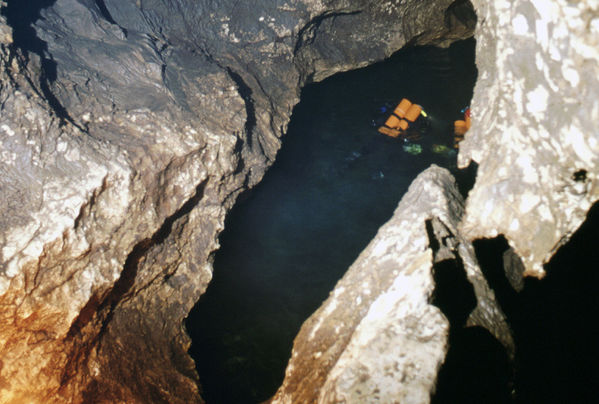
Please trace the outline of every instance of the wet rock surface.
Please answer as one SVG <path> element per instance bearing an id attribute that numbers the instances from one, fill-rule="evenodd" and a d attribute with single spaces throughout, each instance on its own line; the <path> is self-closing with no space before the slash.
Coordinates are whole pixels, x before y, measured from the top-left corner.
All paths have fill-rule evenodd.
<path id="1" fill-rule="evenodd" d="M 3 326 L 0 333 L 0 395 L 3 402 L 26 400 L 37 402 L 200 402 L 196 373 L 186 353 L 189 343 L 181 322 L 211 279 L 211 257 L 226 213 L 240 191 L 256 183 L 273 160 L 302 84 L 381 59 L 408 43 L 442 43 L 451 32 L 468 31 L 468 24 L 445 25 L 445 12 L 451 1 L 433 1 L 408 3 L 343 1 L 268 2 L 253 6 L 237 2 L 142 2 L 58 0 L 4 6 L 0 24 L 1 100 L 0 287 Z M 32 25 L 15 22 L 27 6 Z"/>

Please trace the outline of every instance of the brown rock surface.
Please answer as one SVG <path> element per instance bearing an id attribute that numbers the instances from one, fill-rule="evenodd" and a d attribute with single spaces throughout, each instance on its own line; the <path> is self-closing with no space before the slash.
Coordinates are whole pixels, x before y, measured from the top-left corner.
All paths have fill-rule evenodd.
<path id="1" fill-rule="evenodd" d="M 447 29 L 444 12 L 451 1 L 378 2 L 344 1 L 323 2 L 317 1 L 266 2 L 253 7 L 234 1 L 151 3 L 113 1 L 57 0 L 32 21 L 39 50 L 29 46 L 22 27 L 12 33 L 3 16 L 0 20 L 0 154 L 0 300 L 2 304 L 0 339 L 0 402 L 200 402 L 194 366 L 186 352 L 189 341 L 182 328 L 183 320 L 212 277 L 211 258 L 226 214 L 239 192 L 258 182 L 275 155 L 300 89 L 307 81 L 383 59 L 412 39 L 419 43 L 441 43 L 453 32 L 468 30 L 459 24 Z M 12 1 L 8 8 L 24 7 Z"/>

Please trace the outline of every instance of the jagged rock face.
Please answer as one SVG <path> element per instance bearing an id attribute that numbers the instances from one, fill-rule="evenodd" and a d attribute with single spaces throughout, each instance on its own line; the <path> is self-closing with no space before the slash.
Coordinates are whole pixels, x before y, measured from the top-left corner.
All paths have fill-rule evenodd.
<path id="1" fill-rule="evenodd" d="M 596 95 L 599 87 L 599 4 L 595 1 L 570 2 L 560 1 L 474 1 L 479 19 L 476 58 L 479 74 L 472 103 L 473 125 L 461 147 L 458 163 L 466 166 L 471 159 L 479 163 L 476 183 L 468 198 L 463 233 L 471 239 L 504 235 L 514 250 L 522 259 L 527 275 L 544 276 L 543 265 L 581 224 L 592 203 L 599 199 L 599 133 L 595 124 L 599 118 L 599 100 Z"/>
<path id="2" fill-rule="evenodd" d="M 45 43 L 44 57 L 15 49 L 11 29 L 0 18 L 0 151 L 3 160 L 0 169 L 0 402 L 199 402 L 196 374 L 186 352 L 189 343 L 181 322 L 211 280 L 211 259 L 225 215 L 240 191 L 256 183 L 276 156 L 291 110 L 304 83 L 384 58 L 410 41 L 443 45 L 470 32 L 472 20 L 464 17 L 461 1 L 366 2 L 358 1 L 290 1 L 248 6 L 242 2 L 158 2 L 57 0 L 36 24 L 36 33 Z M 470 240 L 504 234 L 511 245 L 510 266 L 519 268 L 518 255 L 528 275 L 543 276 L 542 265 L 579 225 L 590 205 L 598 199 L 597 175 L 599 140 L 593 124 L 599 117 L 599 102 L 594 95 L 598 78 L 598 5 L 593 1 L 573 2 L 559 1 L 474 2 L 480 23 L 476 32 L 479 76 L 472 105 L 474 125 L 461 146 L 459 161 L 464 167 L 472 159 L 479 164 L 477 181 L 467 200 L 465 214 L 447 173 L 433 167 L 419 178 L 390 221 L 339 284 L 328 301 L 301 329 L 284 383 L 273 401 L 362 402 L 365 394 L 427 401 L 446 348 L 447 321 L 429 301 L 434 288 L 430 272 L 434 261 L 459 257 L 479 299 L 468 323 L 486 326 L 508 349 L 514 349 L 505 320 L 475 261 Z M 388 383 L 387 368 L 403 383 Z"/>
<path id="3" fill-rule="evenodd" d="M 468 33 L 472 21 L 460 19 L 459 13 L 445 12 L 452 1 L 373 2 L 359 1 L 293 1 L 252 4 L 230 1 L 169 1 L 159 2 L 56 0 L 36 23 L 36 35 L 43 40 L 43 55 L 22 51 L 11 45 L 13 34 L 2 17 L 0 21 L 0 153 L 0 304 L 0 402 L 200 402 L 193 364 L 186 353 L 189 342 L 181 324 L 211 279 L 211 260 L 226 213 L 240 191 L 256 183 L 274 158 L 300 88 L 304 83 L 384 58 L 407 43 L 440 43 Z"/>
<path id="4" fill-rule="evenodd" d="M 338 283 L 328 299 L 303 325 L 296 339 L 283 384 L 271 402 L 276 403 L 335 403 L 388 402 L 427 403 L 434 388 L 437 372 L 446 354 L 449 325 L 445 316 L 431 302 L 435 286 L 432 273 L 433 263 L 453 259 L 460 260 L 479 302 L 469 319 L 470 325 L 481 325 L 490 329 L 510 350 L 514 347 L 505 318 L 478 266 L 472 245 L 459 235 L 458 228 L 463 210 L 463 200 L 449 171 L 433 166 L 418 176 L 402 199 L 390 221 L 380 228 L 376 236 Z"/>
<path id="5" fill-rule="evenodd" d="M 509 350 L 513 343 L 502 313 L 472 257 L 470 241 L 503 233 L 511 245 L 503 257 L 509 280 L 516 289 L 522 287 L 522 274 L 543 277 L 543 264 L 582 222 L 589 208 L 599 197 L 597 183 L 599 155 L 599 137 L 594 124 L 599 116 L 599 102 L 595 96 L 599 74 L 598 32 L 599 28 L 599 3 L 591 1 L 573 2 L 559 1 L 474 1 L 479 23 L 476 33 L 479 76 L 472 103 L 473 127 L 460 147 L 459 162 L 464 167 L 472 160 L 479 164 L 476 182 L 467 199 L 464 216 L 460 217 L 459 202 L 443 207 L 451 194 L 441 173 L 426 171 L 412 185 L 395 214 L 338 284 L 325 304 L 305 323 L 296 340 L 284 383 L 275 397 L 275 402 L 364 402 L 363 394 L 388 402 L 428 402 L 433 384 L 431 380 L 441 358 L 445 323 L 430 312 L 430 272 L 433 258 L 425 242 L 424 221 L 430 222 L 429 242 L 439 245 L 434 260 L 453 254 L 460 257 L 477 294 L 478 303 L 467 323 L 485 326 Z M 406 323 L 409 308 L 419 305 L 417 319 L 431 315 L 430 328 L 420 328 L 418 322 Z M 413 358 L 400 351 L 416 341 L 423 342 L 410 355 L 428 354 L 419 358 L 420 367 L 408 365 Z M 421 383 L 416 390 L 411 379 L 400 376 L 409 367 Z M 385 380 L 384 370 L 395 376 L 391 382 Z M 427 199 L 441 191 L 436 200 L 438 206 Z M 385 246 L 383 255 L 375 251 L 380 244 Z M 389 300 L 383 311 L 378 301 Z M 411 285 L 402 290 L 398 286 L 403 275 L 403 285 Z M 403 229 L 395 234 L 392 230 L 396 225 Z M 413 243 L 421 248 L 412 252 Z M 421 275 L 422 283 L 414 282 Z"/>

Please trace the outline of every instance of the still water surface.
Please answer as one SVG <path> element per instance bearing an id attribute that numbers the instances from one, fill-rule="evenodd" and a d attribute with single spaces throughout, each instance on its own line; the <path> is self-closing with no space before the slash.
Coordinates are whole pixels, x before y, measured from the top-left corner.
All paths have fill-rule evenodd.
<path id="1" fill-rule="evenodd" d="M 432 150 L 434 144 L 453 146 L 452 121 L 460 117 L 460 110 L 470 102 L 475 81 L 474 43 L 472 39 L 454 44 L 451 48 L 418 47 L 402 50 L 386 61 L 360 70 L 339 74 L 303 90 L 300 102 L 295 109 L 279 155 L 261 183 L 241 198 L 228 217 L 214 265 L 214 278 L 207 291 L 190 314 L 186 324 L 193 340 L 190 352 L 196 361 L 205 399 L 209 403 L 257 403 L 270 397 L 281 383 L 293 340 L 303 322 L 322 302 L 357 256 L 374 236 L 378 228 L 390 218 L 399 201 L 416 175 L 433 163 L 450 168 L 455 167 L 455 153 L 435 154 Z M 421 105 L 431 118 L 431 127 L 419 143 L 424 149 L 418 156 L 403 151 L 404 142 L 378 134 L 371 121 L 384 121 L 387 115 L 379 110 L 386 105 L 392 107 L 405 97 Z"/>

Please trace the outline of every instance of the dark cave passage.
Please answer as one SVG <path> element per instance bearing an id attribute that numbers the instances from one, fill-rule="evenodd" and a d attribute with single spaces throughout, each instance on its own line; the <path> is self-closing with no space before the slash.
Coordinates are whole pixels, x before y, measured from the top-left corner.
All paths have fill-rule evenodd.
<path id="1" fill-rule="evenodd" d="M 502 254 L 509 248 L 504 237 L 474 242 L 480 264 L 510 322 L 514 333 L 517 350 L 516 355 L 514 387 L 515 403 L 590 403 L 599 400 L 599 368 L 597 364 L 599 360 L 599 330 L 594 324 L 599 315 L 599 300 L 596 290 L 599 279 L 599 251 L 597 247 L 599 236 L 599 202 L 589 212 L 586 220 L 567 244 L 561 247 L 545 267 L 547 274 L 543 280 L 525 278 L 523 289 L 518 293 L 510 285 L 504 272 Z"/>
<path id="2" fill-rule="evenodd" d="M 188 318 L 186 325 L 193 341 L 190 353 L 196 362 L 204 398 L 209 403 L 255 403 L 269 398 L 281 383 L 294 338 L 303 322 L 319 306 L 383 223 L 388 220 L 413 179 L 433 163 L 455 170 L 455 152 L 453 148 L 453 120 L 461 117 L 460 110 L 470 102 L 477 73 L 474 61 L 475 40 L 456 42 L 449 48 L 419 47 L 404 49 L 386 61 L 360 70 L 339 74 L 304 89 L 300 102 L 294 111 L 284 143 L 275 163 L 258 186 L 243 196 L 228 216 L 214 265 L 214 279 Z M 389 114 L 380 108 L 391 109 L 404 97 L 423 106 L 430 118 L 430 126 L 419 141 L 413 142 L 422 148 L 421 153 L 414 155 L 405 151 L 406 142 L 379 134 L 372 122 L 384 121 Z M 471 183 L 473 170 L 460 174 Z"/>
<path id="3" fill-rule="evenodd" d="M 432 303 L 440 308 L 450 322 L 449 343 L 448 353 L 438 374 L 435 393 L 431 400 L 432 404 L 475 403 L 510 403 L 512 387 L 512 367 L 507 353 L 499 341 L 487 330 L 481 327 L 465 327 L 468 317 L 477 304 L 474 288 L 467 278 L 463 263 L 458 259 L 452 259 L 433 264 L 433 274 L 436 284 Z"/>

